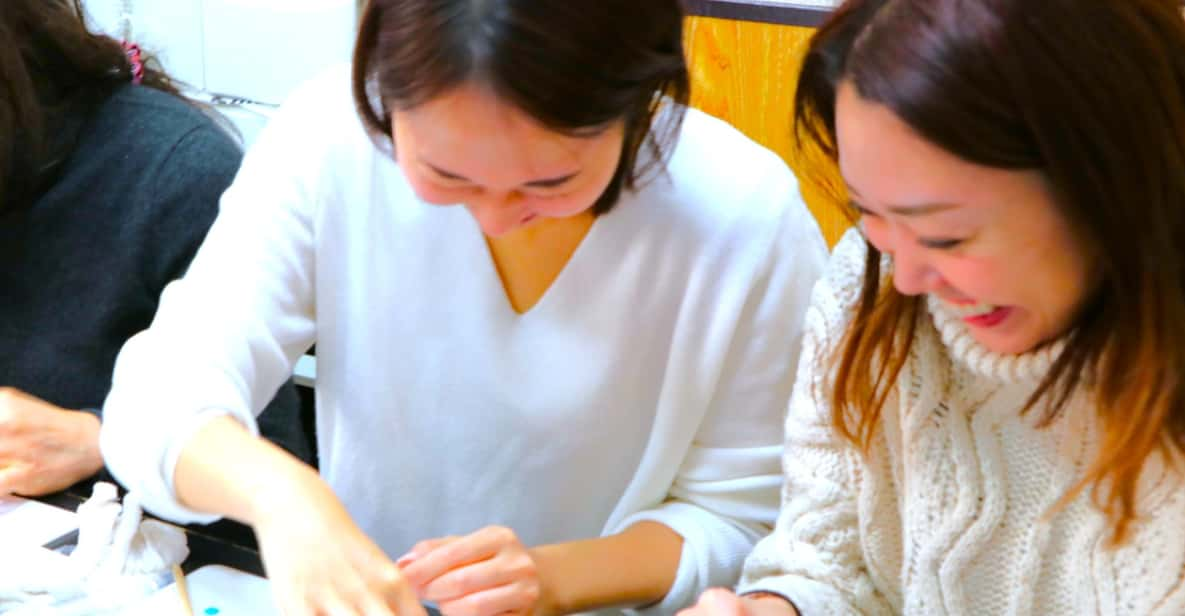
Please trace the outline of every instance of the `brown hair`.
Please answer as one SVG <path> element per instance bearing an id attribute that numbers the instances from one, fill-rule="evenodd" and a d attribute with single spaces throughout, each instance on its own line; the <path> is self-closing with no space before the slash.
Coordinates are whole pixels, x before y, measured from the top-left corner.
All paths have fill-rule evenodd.
<path id="1" fill-rule="evenodd" d="M 579 134 L 618 120 L 625 120 L 625 138 L 621 159 L 612 181 L 592 209 L 595 214 L 604 214 L 616 203 L 623 188 L 632 188 L 651 169 L 664 163 L 668 145 L 677 133 L 690 90 L 682 43 L 682 10 L 679 0 L 599 0 L 590 3 L 567 0 L 371 0 L 363 15 L 354 58 L 353 85 L 356 106 L 367 128 L 380 142 L 390 140 L 390 109 L 410 109 L 470 79 L 480 80 L 500 96 L 546 126 L 560 132 Z M 662 126 L 652 126 L 664 96 L 677 105 L 663 116 Z M 649 164 L 638 165 L 638 153 L 644 145 L 654 154 Z"/>
<path id="2" fill-rule="evenodd" d="M 0 4 L 0 86 L 0 180 L 0 211 L 29 204 L 51 184 L 62 164 L 72 152 L 80 130 L 90 112 L 116 89 L 132 80 L 132 68 L 120 41 L 88 32 L 79 0 L 3 0 Z M 176 90 L 166 75 L 152 63 L 144 68 L 143 85 L 176 94 Z"/>
<path id="3" fill-rule="evenodd" d="M 927 140 L 968 161 L 997 168 L 1040 170 L 1052 187 L 1060 210 L 1090 254 L 1096 257 L 1102 285 L 1079 314 L 1063 351 L 1023 411 L 1027 412 L 1044 399 L 1041 426 L 1056 420 L 1075 390 L 1089 381 L 1102 434 L 1100 451 L 1079 484 L 1061 499 L 1060 507 L 1088 487 L 1096 503 L 1112 519 L 1114 543 L 1123 542 L 1137 513 L 1137 484 L 1147 459 L 1158 454 L 1171 458 L 1185 447 L 1185 82 L 1185 21 L 1175 0 L 1130 0 L 1086 3 L 1068 0 L 851 0 L 841 7 L 814 37 L 803 68 L 797 96 L 796 127 L 836 157 L 835 98 L 840 82 L 852 83 L 862 98 L 885 105 Z M 861 301 L 836 358 L 836 376 L 831 388 L 834 426 L 846 439 L 868 451 L 885 401 L 907 358 L 921 302 L 880 283 L 880 253 L 870 244 Z"/>

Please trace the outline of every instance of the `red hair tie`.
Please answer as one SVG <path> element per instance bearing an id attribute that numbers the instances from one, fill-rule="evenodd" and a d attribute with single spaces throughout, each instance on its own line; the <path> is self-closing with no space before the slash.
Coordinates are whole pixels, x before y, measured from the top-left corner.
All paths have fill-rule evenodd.
<path id="1" fill-rule="evenodd" d="M 122 45 L 131 67 L 132 83 L 138 85 L 142 83 L 144 75 L 144 67 L 141 49 L 137 44 L 124 41 Z"/>

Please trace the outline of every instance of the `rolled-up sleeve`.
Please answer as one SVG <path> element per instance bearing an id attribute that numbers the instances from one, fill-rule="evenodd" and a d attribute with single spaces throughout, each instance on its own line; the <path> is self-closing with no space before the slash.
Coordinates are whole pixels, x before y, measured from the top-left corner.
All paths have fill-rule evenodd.
<path id="1" fill-rule="evenodd" d="M 317 158 L 325 155 L 317 134 L 303 118 L 312 112 L 299 94 L 263 131 L 230 188 L 222 197 L 218 217 L 184 276 L 166 287 L 151 327 L 128 340 L 117 358 L 111 390 L 105 402 L 100 445 L 107 466 L 121 483 L 142 495 L 146 510 L 178 522 L 208 522 L 216 518 L 182 507 L 173 490 L 173 473 L 179 455 L 198 429 L 215 416 L 230 416 L 258 435 L 255 420 L 314 340 L 314 215 L 320 201 L 321 166 Z"/>

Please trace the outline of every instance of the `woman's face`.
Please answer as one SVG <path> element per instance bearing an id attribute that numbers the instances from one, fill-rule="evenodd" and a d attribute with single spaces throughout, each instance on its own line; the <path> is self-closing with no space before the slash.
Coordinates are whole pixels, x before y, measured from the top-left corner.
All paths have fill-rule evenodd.
<path id="1" fill-rule="evenodd" d="M 604 192 L 618 167 L 624 140 L 624 122 L 617 122 L 574 136 L 552 131 L 480 86 L 465 83 L 419 106 L 393 112 L 392 127 L 397 159 L 414 191 L 424 201 L 440 205 L 464 205 L 488 236 L 497 237 L 542 219 L 571 217 L 589 210 Z"/>
<path id="2" fill-rule="evenodd" d="M 905 295 L 933 295 L 958 311 L 975 340 L 990 350 L 1008 354 L 1021 354 L 1060 336 L 1071 327 L 1081 307 L 1095 287 L 1092 261 L 1057 208 L 1052 192 L 1039 172 L 992 168 L 969 163 L 923 139 L 888 108 L 862 99 L 851 83 L 842 84 L 837 97 L 836 119 L 841 171 L 847 183 L 853 204 L 862 212 L 861 225 L 869 242 L 893 259 L 893 284 Z"/>

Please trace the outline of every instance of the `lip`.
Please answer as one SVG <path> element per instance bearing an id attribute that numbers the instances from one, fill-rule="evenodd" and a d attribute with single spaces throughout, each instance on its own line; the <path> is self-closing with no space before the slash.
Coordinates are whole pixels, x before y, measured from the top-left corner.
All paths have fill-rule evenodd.
<path id="1" fill-rule="evenodd" d="M 982 328 L 990 328 L 998 325 L 1008 318 L 1013 313 L 1013 308 L 1007 307 L 1001 307 L 987 314 L 963 318 L 964 322 L 972 326 Z"/>

